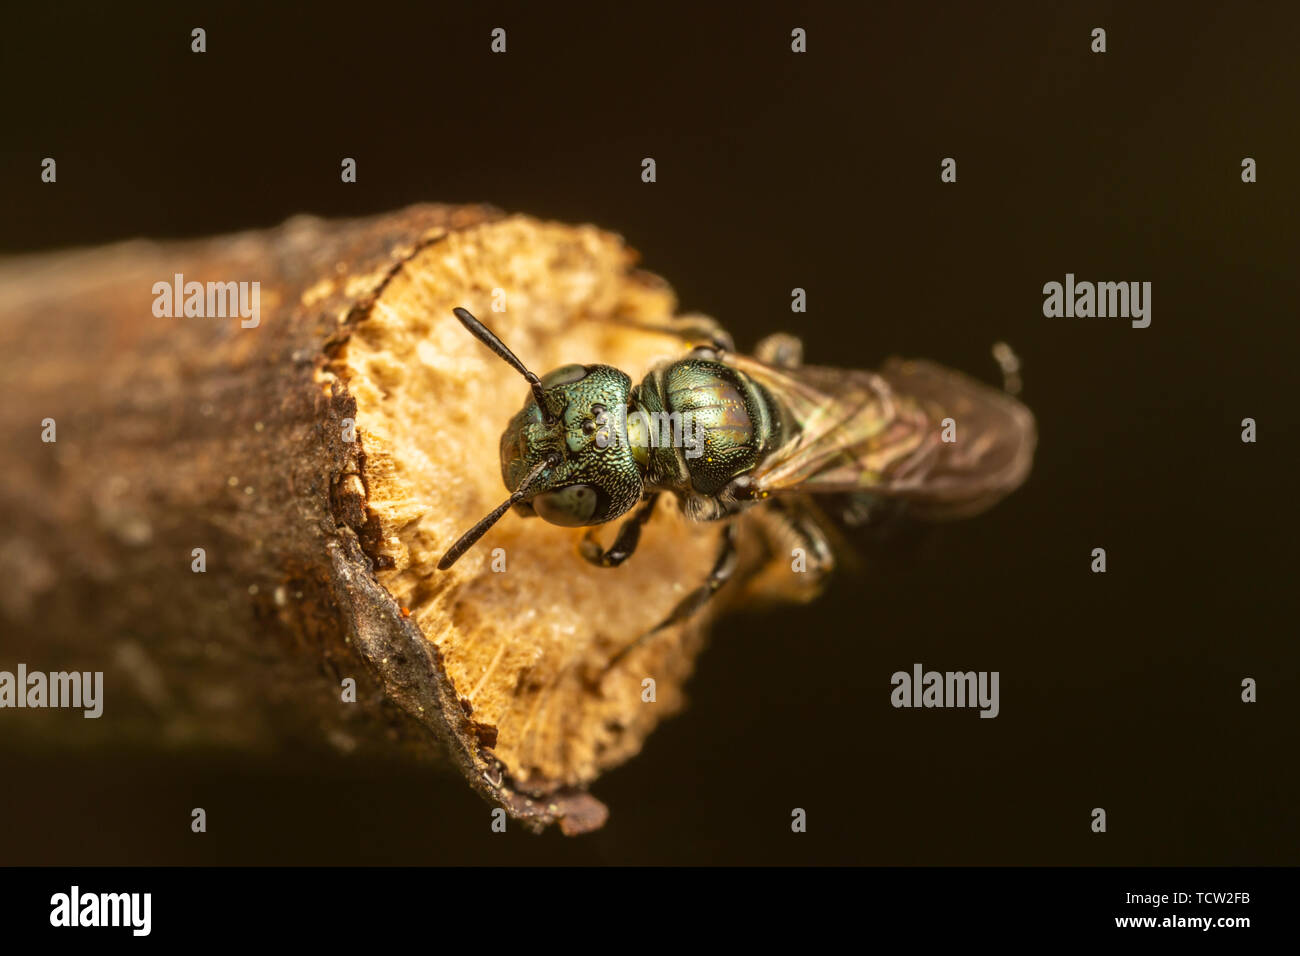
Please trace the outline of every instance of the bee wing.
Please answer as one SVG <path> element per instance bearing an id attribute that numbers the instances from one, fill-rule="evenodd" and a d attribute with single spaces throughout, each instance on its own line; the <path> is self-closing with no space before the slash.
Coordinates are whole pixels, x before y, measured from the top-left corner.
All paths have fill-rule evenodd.
<path id="1" fill-rule="evenodd" d="M 924 361 L 890 359 L 879 373 L 818 367 L 779 369 L 745 356 L 729 355 L 727 360 L 770 390 L 789 410 L 801 429 L 794 437 L 768 455 L 751 476 L 757 494 L 869 492 L 874 495 L 907 498 L 922 515 L 938 517 L 969 515 L 987 508 L 1021 484 L 1028 473 L 1036 440 L 1035 421 L 1026 407 L 1004 393 L 952 370 Z M 943 420 L 954 419 L 956 442 L 943 442 Z"/>
<path id="2" fill-rule="evenodd" d="M 855 491 L 879 487 L 884 474 L 913 472 L 933 452 L 926 441 L 928 422 L 914 402 L 899 402 L 895 391 L 882 375 L 866 371 L 804 366 L 788 370 L 773 367 L 746 356 L 729 355 L 726 360 L 767 388 L 788 409 L 798 427 L 796 435 L 769 454 L 751 476 L 759 490 L 771 493 L 786 492 Z"/>

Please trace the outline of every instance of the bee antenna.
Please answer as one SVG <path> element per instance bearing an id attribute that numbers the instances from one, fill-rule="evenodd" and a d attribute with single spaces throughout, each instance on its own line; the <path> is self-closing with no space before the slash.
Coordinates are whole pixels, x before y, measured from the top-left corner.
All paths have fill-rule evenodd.
<path id="1" fill-rule="evenodd" d="M 523 376 L 528 382 L 546 423 L 555 420 L 544 399 L 544 391 L 540 379 L 523 365 L 510 349 L 487 327 L 466 309 L 458 307 L 452 310 L 454 314 L 467 330 Z"/>
<path id="2" fill-rule="evenodd" d="M 493 526 L 505 513 L 512 506 L 527 497 L 542 471 L 559 463 L 559 456 L 551 455 L 533 467 L 510 497 L 466 532 L 442 557 L 437 566 L 439 570 L 447 570 Z"/>

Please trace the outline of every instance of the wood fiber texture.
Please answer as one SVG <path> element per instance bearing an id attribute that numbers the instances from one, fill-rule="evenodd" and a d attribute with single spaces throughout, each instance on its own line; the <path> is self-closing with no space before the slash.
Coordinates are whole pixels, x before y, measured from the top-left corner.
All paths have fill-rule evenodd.
<path id="1" fill-rule="evenodd" d="M 1 431 L 11 458 L 0 476 L 0 565 L 7 654 L 35 669 L 104 671 L 104 717 L 72 723 L 67 713 L 29 710 L 11 724 L 26 739 L 86 746 L 114 740 L 161 746 L 269 747 L 326 741 L 341 749 L 391 747 L 452 762 L 478 791 L 535 829 L 557 821 L 570 834 L 600 827 L 607 811 L 586 789 L 602 772 L 634 755 L 660 720 L 677 710 L 708 620 L 727 605 L 725 590 L 708 615 L 650 641 L 605 674 L 602 665 L 624 644 L 654 625 L 709 572 L 717 546 L 717 528 L 687 524 L 665 500 L 631 561 L 617 569 L 595 569 L 576 554 L 580 532 L 509 514 L 448 573 L 434 568 L 445 547 L 505 497 L 497 456 L 500 433 L 527 396 L 526 384 L 451 317 L 455 305 L 474 311 L 538 374 L 571 362 L 614 364 L 637 380 L 655 360 L 682 352 L 681 340 L 633 326 L 674 316 L 675 298 L 665 282 L 634 269 L 635 255 L 616 235 L 473 207 L 419 206 L 371 219 L 329 222 L 300 216 L 273 230 L 193 241 L 144 242 L 19 258 L 0 263 Z M 259 281 L 261 322 L 245 329 L 238 318 L 157 317 L 152 287 L 178 274 L 188 281 Z M 341 700 L 341 681 L 357 680 L 357 703 Z M 41 441 L 43 420 L 56 420 L 57 441 Z M 206 551 L 206 572 L 191 570 L 195 548 Z M 642 699 L 646 678 L 655 681 L 654 702 Z"/>

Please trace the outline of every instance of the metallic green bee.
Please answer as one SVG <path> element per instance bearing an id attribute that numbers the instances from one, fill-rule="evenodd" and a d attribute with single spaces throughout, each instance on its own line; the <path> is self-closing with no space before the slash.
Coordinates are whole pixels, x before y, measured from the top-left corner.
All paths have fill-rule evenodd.
<path id="1" fill-rule="evenodd" d="M 533 395 L 507 425 L 500 442 L 501 469 L 510 497 L 463 535 L 438 562 L 445 571 L 512 507 L 520 514 L 571 527 L 602 525 L 636 508 L 607 550 L 588 531 L 581 554 L 597 566 L 615 567 L 630 557 L 661 493 L 672 492 L 685 516 L 700 521 L 727 519 L 763 501 L 774 537 L 804 549 L 813 578 L 823 578 L 835 561 L 819 508 L 810 506 L 809 496 L 846 495 L 854 512 L 892 500 L 907 501 L 910 512 L 931 518 L 970 515 L 989 507 L 1017 487 L 1029 472 L 1036 438 L 1033 415 L 1010 395 L 928 362 L 892 360 L 878 373 L 801 365 L 802 343 L 790 335 L 773 335 L 759 343 L 754 357 L 734 353 L 729 335 L 711 320 L 686 320 L 662 330 L 709 343 L 654 368 L 636 387 L 626 373 L 607 365 L 566 365 L 539 379 L 495 335 L 464 308 L 452 310 L 463 326 L 527 379 Z M 620 652 L 611 665 L 643 639 L 694 614 L 731 576 L 737 563 L 733 521 L 724 527 L 721 552 L 707 580 L 683 599 L 665 621 Z"/>

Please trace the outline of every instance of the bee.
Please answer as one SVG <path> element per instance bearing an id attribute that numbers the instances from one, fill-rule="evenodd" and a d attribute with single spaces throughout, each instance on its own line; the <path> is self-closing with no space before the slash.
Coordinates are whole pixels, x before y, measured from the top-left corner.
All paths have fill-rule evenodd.
<path id="1" fill-rule="evenodd" d="M 822 511 L 811 499 L 837 495 L 859 514 L 890 501 L 906 502 L 909 512 L 924 518 L 966 517 L 990 507 L 1020 485 L 1029 473 L 1036 441 L 1035 418 L 1013 395 L 927 361 L 891 360 L 878 372 L 803 365 L 801 341 L 784 333 L 759 341 L 753 357 L 737 353 L 727 332 L 710 318 L 678 319 L 658 329 L 698 343 L 682 357 L 658 363 L 637 386 L 625 372 L 604 364 L 562 366 L 539 379 L 495 334 L 463 307 L 452 311 L 466 329 L 526 379 L 532 395 L 506 426 L 500 441 L 500 465 L 509 497 L 468 531 L 440 558 L 439 570 L 449 568 L 509 510 L 562 526 L 588 528 L 579 551 L 588 562 L 611 569 L 630 559 L 661 494 L 672 494 L 688 519 L 724 523 L 719 554 L 707 579 L 683 598 L 664 621 L 617 652 L 607 669 L 649 637 L 694 615 L 734 575 L 737 565 L 735 522 L 725 520 L 760 505 L 777 537 L 802 547 L 814 579 L 823 579 L 835 562 Z M 601 547 L 594 529 L 628 513 L 609 548 Z M 1001 358 L 1010 390 L 1015 360 L 1006 349 Z"/>

